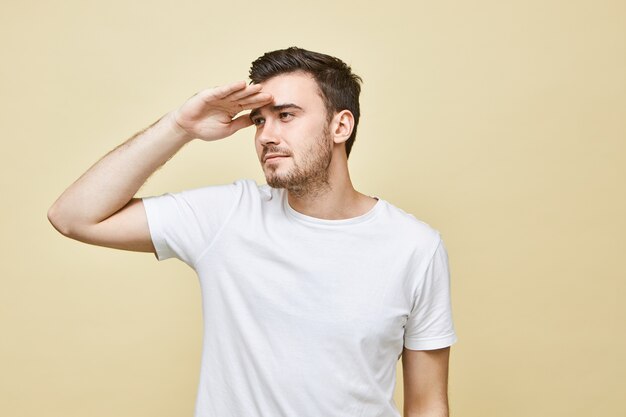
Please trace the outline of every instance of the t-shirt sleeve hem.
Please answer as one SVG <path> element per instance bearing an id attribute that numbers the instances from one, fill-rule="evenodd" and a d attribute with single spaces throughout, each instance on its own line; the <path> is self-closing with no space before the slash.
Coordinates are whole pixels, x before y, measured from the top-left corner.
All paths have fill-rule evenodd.
<path id="1" fill-rule="evenodd" d="M 174 257 L 174 253 L 170 250 L 164 239 L 163 227 L 158 215 L 158 211 L 154 205 L 156 204 L 156 200 L 151 197 L 146 197 L 141 199 L 146 213 L 151 239 L 156 251 L 155 256 L 160 261 Z"/>
<path id="2" fill-rule="evenodd" d="M 422 339 L 404 338 L 404 347 L 411 350 L 430 350 L 439 349 L 451 346 L 453 344 L 457 342 L 457 337 L 455 333 L 435 338 Z"/>

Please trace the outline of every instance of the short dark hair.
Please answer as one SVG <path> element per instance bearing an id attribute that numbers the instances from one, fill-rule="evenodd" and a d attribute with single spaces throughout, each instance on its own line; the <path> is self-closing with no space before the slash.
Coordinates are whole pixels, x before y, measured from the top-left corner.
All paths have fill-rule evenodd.
<path id="1" fill-rule="evenodd" d="M 325 54 L 309 51 L 295 46 L 290 48 L 268 52 L 254 61 L 251 66 L 249 73 L 252 83 L 257 84 L 282 74 L 300 71 L 310 74 L 316 81 L 326 108 L 328 120 L 337 112 L 348 109 L 354 116 L 354 127 L 351 135 L 345 143 L 347 156 L 349 155 L 355 138 L 360 114 L 359 98 L 362 79 L 351 71 L 351 67 L 339 59 Z"/>

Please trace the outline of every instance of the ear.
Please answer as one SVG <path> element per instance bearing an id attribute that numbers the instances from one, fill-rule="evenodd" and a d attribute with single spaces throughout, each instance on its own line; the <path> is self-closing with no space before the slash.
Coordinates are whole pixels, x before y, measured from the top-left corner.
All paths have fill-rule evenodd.
<path id="1" fill-rule="evenodd" d="M 348 110 L 342 110 L 334 115 L 331 124 L 331 133 L 333 137 L 334 143 L 338 144 L 343 143 L 348 140 L 353 130 L 354 126 L 354 117 L 352 113 Z"/>

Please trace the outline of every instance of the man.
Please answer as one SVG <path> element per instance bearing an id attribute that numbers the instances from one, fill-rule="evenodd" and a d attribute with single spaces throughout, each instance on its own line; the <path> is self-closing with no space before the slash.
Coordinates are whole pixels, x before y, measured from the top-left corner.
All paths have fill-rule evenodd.
<path id="1" fill-rule="evenodd" d="M 177 256 L 197 271 L 202 289 L 204 320 L 204 342 L 196 409 L 196 417 L 263 416 L 269 417 L 400 416 L 393 399 L 396 361 L 402 356 L 404 380 L 404 416 L 448 416 L 447 385 L 449 346 L 456 341 L 450 310 L 447 254 L 438 232 L 383 200 L 361 194 L 352 187 L 347 164 L 359 118 L 360 79 L 339 59 L 295 47 L 264 54 L 251 65 L 251 85 L 241 82 L 199 92 L 182 105 L 102 158 L 62 194 L 49 211 L 49 220 L 62 234 L 87 243 L 122 249 L 155 253 L 159 260 Z M 256 128 L 255 147 L 268 184 L 260 186 L 249 180 L 149 198 L 134 198 L 135 193 L 152 173 L 192 139 L 219 140 L 253 124 Z"/>

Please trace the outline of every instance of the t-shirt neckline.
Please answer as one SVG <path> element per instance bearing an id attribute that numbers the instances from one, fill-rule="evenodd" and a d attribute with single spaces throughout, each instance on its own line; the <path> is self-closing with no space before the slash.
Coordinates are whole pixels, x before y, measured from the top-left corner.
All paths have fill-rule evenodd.
<path id="1" fill-rule="evenodd" d="M 299 212 L 290 206 L 288 199 L 288 193 L 284 190 L 282 190 L 282 204 L 285 211 L 289 216 L 299 221 L 305 222 L 309 224 L 327 226 L 342 226 L 358 224 L 369 220 L 376 216 L 376 214 L 380 209 L 383 204 L 383 200 L 375 196 L 371 196 L 377 200 L 373 207 L 370 210 L 363 214 L 355 217 L 344 219 L 323 219 L 307 215 Z"/>

